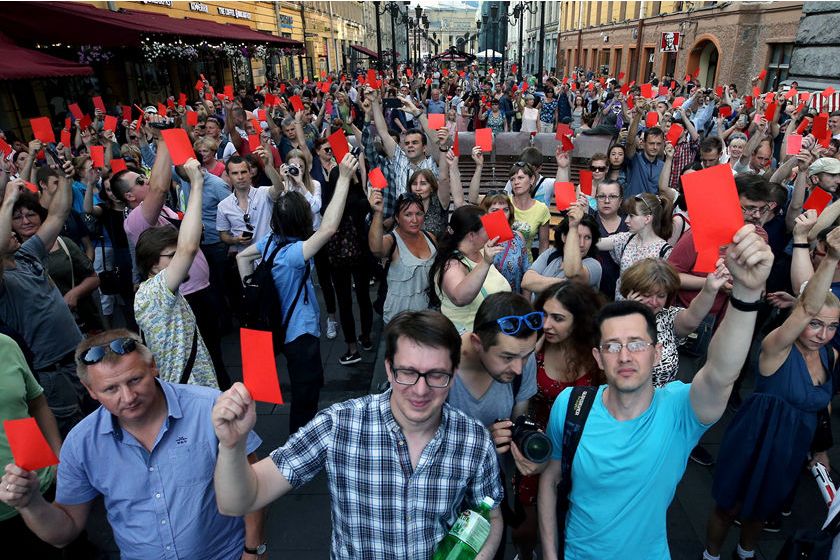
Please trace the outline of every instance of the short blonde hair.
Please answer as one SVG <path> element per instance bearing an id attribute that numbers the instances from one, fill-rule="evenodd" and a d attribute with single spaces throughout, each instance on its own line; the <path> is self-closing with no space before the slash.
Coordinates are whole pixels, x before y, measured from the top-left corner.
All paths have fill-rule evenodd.
<path id="1" fill-rule="evenodd" d="M 77 374 L 79 378 L 83 383 L 87 384 L 88 378 L 88 366 L 80 359 L 91 347 L 106 345 L 115 340 L 121 338 L 130 338 L 136 342 L 136 352 L 140 354 L 146 364 L 150 366 L 154 365 L 154 360 L 152 352 L 143 344 L 139 335 L 126 329 L 117 329 L 107 330 L 83 340 L 78 346 L 74 354 Z M 113 364 L 117 362 L 122 356 L 109 351 L 104 356 L 100 363 Z"/>
<path id="2" fill-rule="evenodd" d="M 680 287 L 679 275 L 676 269 L 666 261 L 660 259 L 646 258 L 636 262 L 621 274 L 621 295 L 625 297 L 632 292 L 636 292 L 640 294 L 651 294 L 661 291 L 666 293 L 666 301 L 670 304 Z"/>

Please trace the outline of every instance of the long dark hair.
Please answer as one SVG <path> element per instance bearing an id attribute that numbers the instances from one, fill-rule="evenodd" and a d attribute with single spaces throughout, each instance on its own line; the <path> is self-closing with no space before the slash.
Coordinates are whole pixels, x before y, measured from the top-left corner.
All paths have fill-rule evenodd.
<path id="1" fill-rule="evenodd" d="M 565 345 L 568 359 L 566 366 L 567 372 L 578 372 L 582 370 L 592 375 L 593 383 L 597 385 L 605 383 L 604 376 L 597 364 L 592 353 L 592 348 L 597 347 L 598 337 L 598 329 L 596 317 L 603 303 L 603 297 L 587 285 L 576 282 L 566 282 L 554 286 L 542 292 L 535 302 L 534 306 L 536 310 L 543 311 L 546 303 L 553 298 L 572 314 L 573 320 L 572 329 Z"/>
<path id="2" fill-rule="evenodd" d="M 457 257 L 458 251 L 458 245 L 469 233 L 481 230 L 483 226 L 480 218 L 487 212 L 478 206 L 466 205 L 455 210 L 451 215 L 448 231 L 443 234 L 437 248 L 436 256 L 429 272 L 429 287 L 427 291 L 430 304 L 433 308 L 439 307 L 441 303 L 437 293 L 437 288 L 442 292 L 443 276 L 450 260 Z"/>

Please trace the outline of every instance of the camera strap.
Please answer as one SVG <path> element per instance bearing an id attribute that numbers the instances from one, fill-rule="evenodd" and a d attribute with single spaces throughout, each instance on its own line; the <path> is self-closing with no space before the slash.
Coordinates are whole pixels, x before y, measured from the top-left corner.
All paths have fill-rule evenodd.
<path id="1" fill-rule="evenodd" d="M 572 486 L 571 474 L 573 461 L 581 438 L 584 427 L 598 391 L 597 387 L 587 386 L 575 386 L 572 390 L 567 407 L 563 431 L 561 467 L 561 479 L 557 493 L 557 513 L 558 533 L 560 541 L 560 550 L 563 550 L 565 542 L 565 523 L 569 505 L 569 496 Z"/>

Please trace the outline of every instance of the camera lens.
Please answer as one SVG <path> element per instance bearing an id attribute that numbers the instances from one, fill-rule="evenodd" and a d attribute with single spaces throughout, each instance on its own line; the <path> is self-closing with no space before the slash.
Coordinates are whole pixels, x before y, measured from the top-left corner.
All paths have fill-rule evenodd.
<path id="1" fill-rule="evenodd" d="M 300 172 L 299 168 L 295 166 L 290 166 L 288 170 L 289 174 L 294 176 L 298 176 Z"/>
<path id="2" fill-rule="evenodd" d="M 552 444 L 550 440 L 544 433 L 540 432 L 536 423 L 528 417 L 523 415 L 517 418 L 512 429 L 512 439 L 526 459 L 534 463 L 544 463 L 549 459 L 552 449 Z"/>

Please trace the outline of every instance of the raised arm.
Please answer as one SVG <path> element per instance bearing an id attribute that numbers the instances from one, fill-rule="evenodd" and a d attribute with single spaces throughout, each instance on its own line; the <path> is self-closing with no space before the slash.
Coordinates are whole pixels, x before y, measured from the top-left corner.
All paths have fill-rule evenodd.
<path id="1" fill-rule="evenodd" d="M 204 180 L 200 165 L 196 159 L 190 158 L 183 166 L 190 183 L 190 193 L 189 202 L 183 220 L 179 229 L 177 245 L 174 255 L 166 269 L 166 281 L 167 287 L 172 293 L 176 293 L 180 286 L 186 279 L 199 248 L 202 231 L 202 204 Z"/>
<path id="2" fill-rule="evenodd" d="M 384 116 L 382 103 L 380 95 L 378 91 L 372 91 L 371 100 L 371 110 L 374 122 L 376 126 L 377 132 L 382 142 L 383 148 L 386 155 L 389 159 L 394 157 L 397 148 L 397 144 L 393 139 L 388 132 L 388 127 Z"/>
<path id="3" fill-rule="evenodd" d="M 159 133 L 156 129 L 152 128 L 158 136 L 157 153 L 154 165 L 151 171 L 148 191 L 140 207 L 143 217 L 147 223 L 152 225 L 156 224 L 164 203 L 171 184 L 172 174 L 172 164 L 170 154 L 166 145 L 159 137 Z"/>
<path id="4" fill-rule="evenodd" d="M 636 153 L 636 137 L 640 120 L 643 112 L 647 109 L 647 103 L 646 102 L 636 105 L 631 111 L 632 116 L 628 132 L 627 141 L 625 145 L 627 161 L 632 160 Z"/>
<path id="5" fill-rule="evenodd" d="M 816 210 L 808 210 L 796 217 L 793 229 L 793 245 L 791 267 L 791 284 L 794 294 L 798 294 L 803 283 L 807 281 L 813 276 L 814 272 L 813 264 L 811 260 L 810 247 L 808 239 L 808 233 L 816 222 L 817 218 Z"/>
<path id="6" fill-rule="evenodd" d="M 53 197 L 48 210 L 48 215 L 39 229 L 36 234 L 40 238 L 44 245 L 48 250 L 52 247 L 63 228 L 66 220 L 70 212 L 72 200 L 72 190 L 71 186 L 74 169 L 72 162 L 67 161 L 63 167 L 64 174 L 59 179 L 59 185 Z M 7 235 L 4 239 L 8 239 Z"/>
<path id="7" fill-rule="evenodd" d="M 708 274 L 699 293 L 691 302 L 688 308 L 681 310 L 676 316 L 674 322 L 674 329 L 678 338 L 684 337 L 694 332 L 711 310 L 718 292 L 729 280 L 729 273 L 721 261 L 714 272 Z"/>
<path id="8" fill-rule="evenodd" d="M 670 143 L 666 141 L 664 147 L 665 159 L 663 168 L 659 176 L 658 183 L 658 187 L 659 195 L 665 197 L 674 204 L 679 193 L 674 189 L 670 187 L 671 174 L 673 173 L 673 165 L 675 149 Z"/>
<path id="9" fill-rule="evenodd" d="M 454 153 L 451 149 L 446 153 L 447 167 L 449 171 L 449 176 L 451 196 L 455 210 L 465 204 L 463 188 L 460 170 L 458 164 L 458 158 L 455 157 Z"/>
<path id="10" fill-rule="evenodd" d="M 707 424 L 717 421 L 723 414 L 734 383 L 747 356 L 756 320 L 756 311 L 742 311 L 734 307 L 730 300 L 729 308 L 709 347 L 707 361 L 696 375 L 690 389 L 691 405 L 700 422 Z M 754 226 L 745 224 L 735 235 L 726 252 L 725 264 L 733 279 L 732 298 L 748 304 L 757 302 L 760 298 L 773 262 L 773 255 L 768 245 L 755 233 Z"/>
<path id="11" fill-rule="evenodd" d="M 566 278 L 588 284 L 589 282 L 589 272 L 587 268 L 582 265 L 582 257 L 580 247 L 580 242 L 578 232 L 578 226 L 585 212 L 586 211 L 580 201 L 570 207 L 568 214 L 569 228 L 564 245 L 562 265 Z"/>
<path id="12" fill-rule="evenodd" d="M 383 258 L 389 254 L 393 245 L 394 240 L 391 236 L 384 233 L 383 220 L 383 198 L 381 190 L 376 189 L 372 189 L 369 198 L 369 204 L 373 210 L 371 224 L 368 233 L 368 243 L 372 254 L 378 258 Z"/>
<path id="13" fill-rule="evenodd" d="M 465 266 L 453 258 L 444 266 L 442 286 L 444 292 L 454 305 L 461 307 L 468 305 L 473 302 L 480 292 L 495 257 L 502 250 L 503 245 L 497 243 L 498 238 L 493 238 L 485 245 L 483 258 L 479 264 L 469 272 Z"/>
<path id="14" fill-rule="evenodd" d="M 329 240 L 337 231 L 343 214 L 350 183 L 358 168 L 358 160 L 348 152 L 340 164 L 340 173 L 335 190 L 329 204 L 325 210 L 320 228 L 309 238 L 303 242 L 303 258 L 307 260 L 315 255 Z"/>
<path id="15" fill-rule="evenodd" d="M 480 199 L 480 191 L 481 179 L 484 162 L 483 152 L 482 152 L 480 147 L 474 146 L 471 154 L 472 158 L 475 163 L 475 170 L 469 186 L 468 197 L 468 202 L 477 205 Z"/>
<path id="16" fill-rule="evenodd" d="M 103 212 L 102 208 L 93 204 L 93 192 L 95 180 L 94 179 L 95 171 L 92 167 L 90 170 L 86 171 L 83 180 L 85 187 L 85 193 L 83 203 L 83 208 L 85 213 L 100 217 Z"/>

